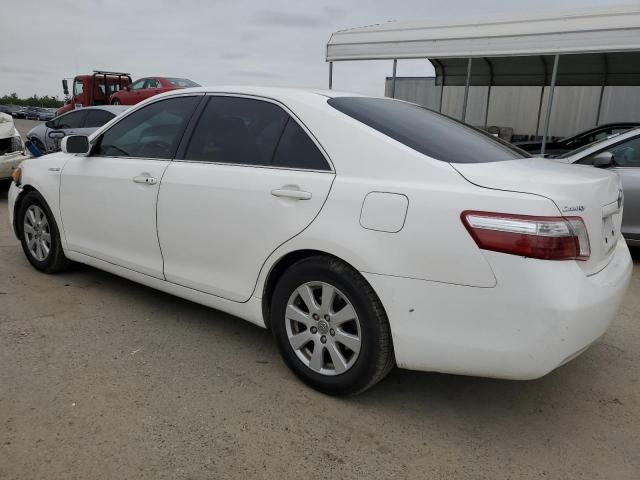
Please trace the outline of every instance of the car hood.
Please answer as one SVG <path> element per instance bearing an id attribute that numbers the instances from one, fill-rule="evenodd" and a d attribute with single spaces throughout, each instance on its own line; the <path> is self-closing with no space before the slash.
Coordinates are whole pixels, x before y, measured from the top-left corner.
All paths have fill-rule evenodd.
<path id="1" fill-rule="evenodd" d="M 19 136 L 19 133 L 15 127 L 13 120 L 11 116 L 4 113 L 0 113 L 0 139 L 10 138 L 15 136 Z"/>

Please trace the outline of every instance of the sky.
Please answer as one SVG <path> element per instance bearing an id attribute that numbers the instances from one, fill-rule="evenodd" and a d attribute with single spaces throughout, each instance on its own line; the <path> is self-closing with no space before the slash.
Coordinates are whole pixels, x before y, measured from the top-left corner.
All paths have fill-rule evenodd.
<path id="1" fill-rule="evenodd" d="M 343 29 L 392 21 L 421 20 L 448 23 L 494 16 L 513 16 L 630 3 L 626 1 L 588 0 L 388 0 L 316 0 L 233 0 L 0 0 L 1 39 L 0 44 L 0 95 L 16 92 L 19 96 L 42 95 L 62 95 L 61 79 L 98 70 L 122 71 L 131 73 L 134 79 L 145 76 L 163 75 L 189 78 L 203 85 L 247 84 L 326 88 L 328 83 L 328 65 L 325 61 L 325 46 L 332 32 Z M 384 78 L 391 73 L 392 61 L 338 62 L 334 67 L 334 89 L 380 95 L 384 94 Z M 398 76 L 432 76 L 434 71 L 427 60 L 400 60 L 398 64 Z"/>

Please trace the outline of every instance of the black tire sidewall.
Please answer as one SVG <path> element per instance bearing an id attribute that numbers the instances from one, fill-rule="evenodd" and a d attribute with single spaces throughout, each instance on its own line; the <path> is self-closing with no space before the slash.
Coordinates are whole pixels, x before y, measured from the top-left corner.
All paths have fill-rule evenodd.
<path id="1" fill-rule="evenodd" d="M 16 225 L 18 229 L 22 247 L 27 258 L 34 268 L 44 272 L 50 271 L 54 265 L 61 249 L 60 240 L 57 225 L 53 215 L 42 195 L 35 191 L 27 193 L 20 205 L 18 212 Z M 44 211 L 50 229 L 51 241 L 51 246 L 49 254 L 44 261 L 40 261 L 33 257 L 28 248 L 25 234 L 24 233 L 24 218 L 28 208 L 33 205 L 37 205 Z"/>
<path id="2" fill-rule="evenodd" d="M 345 275 L 345 271 L 326 259 L 310 259 L 299 262 L 291 267 L 281 278 L 274 291 L 271 312 L 271 327 L 279 349 L 286 363 L 303 382 L 325 393 L 333 395 L 342 395 L 358 392 L 369 384 L 376 371 L 379 340 L 380 336 L 380 320 L 373 306 L 372 299 Z M 308 368 L 297 356 L 290 344 L 287 335 L 285 313 L 288 301 L 293 291 L 303 284 L 314 281 L 328 283 L 341 291 L 348 298 L 355 310 L 359 320 L 361 333 L 361 349 L 354 365 L 345 373 L 333 376 L 322 375 Z"/>

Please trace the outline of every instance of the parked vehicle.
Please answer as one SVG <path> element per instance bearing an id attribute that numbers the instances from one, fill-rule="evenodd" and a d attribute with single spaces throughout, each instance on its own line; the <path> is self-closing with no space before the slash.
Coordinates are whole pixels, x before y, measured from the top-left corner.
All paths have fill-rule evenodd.
<path id="1" fill-rule="evenodd" d="M 24 147 L 19 133 L 14 124 L 13 119 L 10 115 L 0 112 L 0 180 L 5 180 L 11 177 L 13 170 L 26 158 L 23 154 Z"/>
<path id="2" fill-rule="evenodd" d="M 79 75 L 74 78 L 72 87 L 71 98 L 56 112 L 59 115 L 75 109 L 89 106 L 104 105 L 109 105 L 113 94 L 125 88 L 131 84 L 131 76 L 127 73 L 99 71 L 95 71 L 91 75 Z M 69 95 L 69 91 L 67 79 L 63 79 L 62 82 L 64 95 Z"/>
<path id="3" fill-rule="evenodd" d="M 397 100 L 288 89 L 227 87 L 183 90 L 157 96 L 138 105 L 89 136 L 66 136 L 61 152 L 23 162 L 9 191 L 9 216 L 29 262 L 43 272 L 56 272 L 72 259 L 229 313 L 271 329 L 287 365 L 306 383 L 332 395 L 364 391 L 385 376 L 395 363 L 403 368 L 515 379 L 538 378 L 575 357 L 602 335 L 619 308 L 631 276 L 632 260 L 620 233 L 619 180 L 616 174 L 599 169 L 581 169 L 549 160 L 532 158 L 499 139 L 435 112 Z"/>
<path id="4" fill-rule="evenodd" d="M 14 110 L 11 114 L 13 118 L 20 119 L 26 119 L 27 109 L 27 107 L 18 107 L 18 108 Z"/>
<path id="5" fill-rule="evenodd" d="M 130 86 L 120 91 L 113 94 L 111 98 L 111 103 L 115 105 L 123 104 L 124 105 L 133 105 L 160 93 L 178 89 L 194 87 L 199 87 L 200 85 L 188 79 L 169 77 L 149 77 L 139 79 Z"/>
<path id="6" fill-rule="evenodd" d="M 604 140 L 590 144 L 561 156 L 556 159 L 561 162 L 579 165 L 589 165 L 607 169 L 616 172 L 621 179 L 623 190 L 625 209 L 621 230 L 628 244 L 640 246 L 640 127 Z"/>
<path id="7" fill-rule="evenodd" d="M 116 106 L 106 105 L 104 106 L 88 107 L 69 112 L 55 118 L 37 126 L 30 130 L 27 135 L 27 139 L 34 143 L 39 150 L 44 153 L 49 153 L 60 150 L 60 144 L 63 137 L 70 135 L 89 135 L 102 126 L 129 108 L 126 106 Z"/>
<path id="8" fill-rule="evenodd" d="M 602 125 L 563 139 L 547 142 L 545 148 L 545 156 L 549 157 L 553 157 L 564 154 L 581 147 L 606 138 L 617 133 L 621 133 L 633 128 L 640 126 L 640 123 L 634 122 L 621 122 Z M 520 148 L 532 154 L 539 154 L 541 151 L 542 141 L 517 142 L 513 143 Z"/>
<path id="9" fill-rule="evenodd" d="M 25 119 L 30 120 L 39 120 L 41 114 L 40 107 L 30 106 L 26 107 L 25 114 Z"/>

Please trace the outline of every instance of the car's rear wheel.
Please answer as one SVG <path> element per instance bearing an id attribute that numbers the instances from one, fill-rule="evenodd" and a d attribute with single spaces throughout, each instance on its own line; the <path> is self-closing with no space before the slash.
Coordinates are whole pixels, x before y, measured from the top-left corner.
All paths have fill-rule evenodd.
<path id="1" fill-rule="evenodd" d="M 20 205 L 17 220 L 23 250 L 29 262 L 37 269 L 47 273 L 54 273 L 64 269 L 71 263 L 65 256 L 61 245 L 59 233 L 55 220 L 43 197 L 36 190 L 27 193 Z"/>
<path id="2" fill-rule="evenodd" d="M 121 104 L 120 100 L 116 98 L 117 99 L 113 99 L 111 103 L 113 105 L 121 105 Z"/>
<path id="3" fill-rule="evenodd" d="M 299 378 L 309 385 L 325 393 L 336 395 L 356 394 L 369 388 L 381 380 L 394 365 L 394 356 L 388 320 L 379 299 L 371 287 L 357 271 L 345 263 L 332 257 L 317 256 L 301 260 L 290 267 L 279 280 L 273 295 L 271 313 L 271 325 L 279 348 L 287 364 Z"/>

